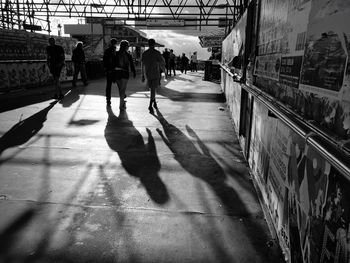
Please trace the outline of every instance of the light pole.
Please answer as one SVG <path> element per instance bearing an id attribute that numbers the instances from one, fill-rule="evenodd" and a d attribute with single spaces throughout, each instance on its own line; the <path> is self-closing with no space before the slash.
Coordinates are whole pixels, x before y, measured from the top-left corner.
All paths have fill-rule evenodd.
<path id="1" fill-rule="evenodd" d="M 93 21 L 92 12 L 92 8 L 97 8 L 95 9 L 103 7 L 103 5 L 97 4 L 93 4 L 95 3 L 91 4 L 90 5 L 90 10 L 91 18 L 90 22 L 91 28 L 91 54 L 92 56 L 94 52 L 93 47 Z"/>

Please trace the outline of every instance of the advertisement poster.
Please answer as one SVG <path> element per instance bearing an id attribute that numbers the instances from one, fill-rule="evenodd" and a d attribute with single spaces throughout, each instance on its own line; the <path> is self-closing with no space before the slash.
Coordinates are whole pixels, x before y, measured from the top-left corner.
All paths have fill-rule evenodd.
<path id="1" fill-rule="evenodd" d="M 279 236 L 282 242 L 284 247 L 289 247 L 289 239 L 288 216 L 288 190 L 287 185 L 288 167 L 290 152 L 290 139 L 291 131 L 287 126 L 280 121 L 278 121 L 274 130 L 270 135 L 271 137 L 271 143 L 269 151 L 270 155 L 267 183 L 267 191 L 269 203 L 269 207 L 271 211 L 273 220 Z"/>
<path id="2" fill-rule="evenodd" d="M 341 175 L 333 168 L 331 168 L 328 178 L 329 178 L 327 194 L 324 206 L 321 208 L 320 213 L 313 213 L 311 220 L 311 229 L 312 241 L 311 252 L 313 256 L 311 262 L 316 263 L 327 262 L 348 263 L 350 259 L 350 210 L 350 183 L 348 179 Z"/>
<path id="3" fill-rule="evenodd" d="M 247 19 L 247 12 L 245 12 L 234 28 L 231 32 L 225 39 L 222 44 L 223 48 L 223 52 L 222 63 L 231 69 L 231 72 L 238 74 L 241 78 L 242 74 L 243 61 L 245 46 L 245 41 L 246 37 L 245 35 Z"/>
<path id="4" fill-rule="evenodd" d="M 225 93 L 227 98 L 227 105 L 229 106 L 232 118 L 237 131 L 239 130 L 239 124 L 241 108 L 240 106 L 241 104 L 241 88 L 239 83 L 234 82 L 232 78 L 230 77 L 225 79 L 225 83 L 226 87 Z"/>
<path id="5" fill-rule="evenodd" d="M 289 88 L 298 88 L 300 72 L 300 70 L 302 62 L 302 56 L 282 56 L 281 61 L 281 66 L 280 70 L 279 81 L 282 87 Z"/>
<path id="6" fill-rule="evenodd" d="M 258 52 L 259 56 L 262 55 L 281 52 L 281 41 L 284 34 L 284 26 L 287 18 L 288 6 L 288 0 L 265 0 L 261 2 L 261 6 L 260 27 L 258 41 Z"/>
<path id="7" fill-rule="evenodd" d="M 224 65 L 228 65 L 229 62 L 233 60 L 234 54 L 234 50 L 235 42 L 234 44 L 235 27 L 231 32 L 225 39 L 222 43 L 222 62 Z"/>
<path id="8" fill-rule="evenodd" d="M 312 3 L 306 39 L 306 44 L 301 73 L 301 80 L 300 89 L 309 92 L 325 97 L 336 99 L 342 99 L 342 89 L 350 87 L 344 87 L 344 76 L 346 71 L 347 63 L 349 56 L 348 50 L 350 30 L 349 24 L 350 22 L 350 6 L 348 0 L 337 0 L 333 1 L 323 0 L 312 1 Z"/>
<path id="9" fill-rule="evenodd" d="M 309 13 L 311 8 L 311 0 L 307 1 L 290 1 L 288 8 L 288 14 L 283 37 L 282 44 L 282 51 L 281 66 L 279 78 L 280 85 L 288 91 L 290 89 L 297 89 L 299 84 L 301 66 L 303 57 L 306 38 L 306 33 L 308 22 Z"/>
<path id="10" fill-rule="evenodd" d="M 279 54 L 270 54 L 272 55 L 268 55 L 260 56 L 256 57 L 255 64 L 254 75 L 265 78 L 274 80 L 278 80 L 279 79 L 279 75 L 281 64 L 281 55 Z"/>
<path id="11" fill-rule="evenodd" d="M 253 111 L 254 113 L 252 121 L 251 143 L 250 150 L 249 159 L 249 163 L 253 173 L 263 185 L 266 185 L 269 167 L 270 153 L 269 153 L 271 138 L 270 134 L 271 130 L 275 130 L 277 119 L 273 117 L 268 116 L 268 110 L 260 101 L 255 101 Z"/>
<path id="12" fill-rule="evenodd" d="M 323 217 L 323 211 L 326 199 L 328 183 L 328 179 L 331 169 L 330 164 L 314 149 L 310 146 L 306 144 L 304 139 L 300 136 L 293 132 L 291 136 L 290 157 L 288 168 L 288 181 L 287 186 L 289 190 L 288 202 L 289 210 L 289 233 L 291 256 L 291 262 L 321 262 L 316 260 L 315 252 L 315 245 L 322 244 L 323 237 L 322 236 L 323 231 L 315 230 L 315 223 Z"/>

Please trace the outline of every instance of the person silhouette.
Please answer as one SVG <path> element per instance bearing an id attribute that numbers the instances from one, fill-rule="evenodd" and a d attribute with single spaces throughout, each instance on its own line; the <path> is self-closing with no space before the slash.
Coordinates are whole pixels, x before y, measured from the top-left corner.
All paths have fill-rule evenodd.
<path id="1" fill-rule="evenodd" d="M 152 106 L 156 109 L 158 108 L 157 105 L 155 96 L 156 92 L 156 88 L 159 86 L 161 75 L 161 71 L 165 72 L 165 61 L 161 53 L 157 50 L 155 50 L 155 43 L 156 43 L 154 39 L 148 39 L 149 49 L 144 52 L 141 59 L 142 63 L 142 81 L 146 81 L 144 80 L 147 79 L 147 83 L 150 90 L 150 103 L 148 108 L 150 113 L 154 113 Z"/>
<path id="2" fill-rule="evenodd" d="M 59 78 L 65 61 L 65 55 L 64 50 L 62 46 L 56 44 L 55 38 L 51 37 L 48 39 L 49 45 L 46 49 L 47 57 L 47 64 L 52 75 L 53 76 L 56 93 L 53 98 L 59 100 L 63 99 L 64 96 L 62 92 Z"/>

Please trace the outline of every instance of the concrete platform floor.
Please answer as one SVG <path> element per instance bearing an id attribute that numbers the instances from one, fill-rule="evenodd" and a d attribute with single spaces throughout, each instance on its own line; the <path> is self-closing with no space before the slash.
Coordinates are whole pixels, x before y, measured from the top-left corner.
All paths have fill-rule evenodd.
<path id="1" fill-rule="evenodd" d="M 270 232 L 238 143 L 219 84 L 202 81 L 203 73 L 189 73 L 164 80 L 157 96 L 159 109 L 153 116 L 148 111 L 149 93 L 139 79 L 131 79 L 128 86 L 127 108 L 126 112 L 119 112 L 118 93 L 114 86 L 111 108 L 106 107 L 104 93 L 105 79 L 92 81 L 87 87 L 80 86 L 67 92 L 66 96 L 60 103 L 49 99 L 52 94 L 50 89 L 15 97 L 8 96 L 2 103 L 9 108 L 0 114 L 0 262 L 61 262 L 67 263 L 90 262 L 237 262 L 283 262 L 279 247 Z"/>

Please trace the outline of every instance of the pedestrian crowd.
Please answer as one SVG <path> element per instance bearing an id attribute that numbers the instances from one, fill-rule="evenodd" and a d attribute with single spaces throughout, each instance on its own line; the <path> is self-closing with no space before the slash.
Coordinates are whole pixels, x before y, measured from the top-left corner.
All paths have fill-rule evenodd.
<path id="1" fill-rule="evenodd" d="M 176 70 L 180 69 L 181 73 L 186 73 L 190 67 L 191 72 L 197 72 L 197 67 L 198 61 L 197 56 L 197 52 L 193 52 L 189 59 L 184 53 L 177 57 L 172 49 L 165 48 L 163 53 L 155 49 L 156 43 L 154 39 L 149 39 L 148 44 L 149 48 L 141 55 L 141 78 L 144 83 L 147 79 L 147 86 L 150 91 L 150 100 L 148 109 L 150 113 L 154 114 L 154 109 L 157 109 L 156 94 L 156 88 L 160 86 L 163 72 L 166 78 L 176 75 Z M 126 90 L 131 71 L 133 77 L 136 78 L 136 71 L 133 59 L 129 51 L 129 42 L 126 40 L 122 40 L 119 45 L 119 50 L 117 50 L 117 39 L 111 38 L 109 47 L 104 51 L 103 58 L 103 65 L 105 70 L 106 80 L 106 86 L 105 93 L 107 106 L 111 106 L 111 94 L 112 84 L 116 82 L 119 92 L 119 110 L 126 110 Z M 59 80 L 62 69 L 65 63 L 65 56 L 63 47 L 56 44 L 55 38 L 51 37 L 47 49 L 47 63 L 54 80 L 55 90 L 55 94 L 53 98 L 61 101 L 64 97 Z M 74 69 L 72 86 L 76 87 L 78 75 L 80 73 L 83 84 L 88 85 L 86 70 L 86 60 L 82 42 L 78 42 L 73 50 L 72 59 Z"/>

